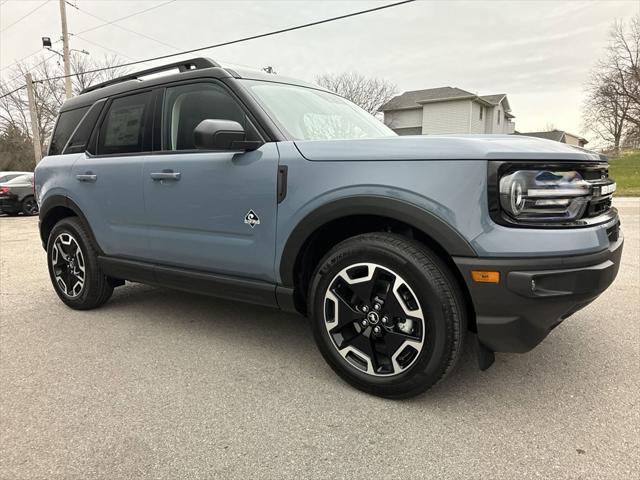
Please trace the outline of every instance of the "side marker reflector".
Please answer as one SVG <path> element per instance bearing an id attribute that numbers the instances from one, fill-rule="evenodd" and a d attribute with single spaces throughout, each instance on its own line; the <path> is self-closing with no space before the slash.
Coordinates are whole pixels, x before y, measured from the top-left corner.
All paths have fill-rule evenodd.
<path id="1" fill-rule="evenodd" d="M 496 271 L 471 271 L 471 275 L 474 282 L 481 283 L 500 283 L 500 272 Z"/>

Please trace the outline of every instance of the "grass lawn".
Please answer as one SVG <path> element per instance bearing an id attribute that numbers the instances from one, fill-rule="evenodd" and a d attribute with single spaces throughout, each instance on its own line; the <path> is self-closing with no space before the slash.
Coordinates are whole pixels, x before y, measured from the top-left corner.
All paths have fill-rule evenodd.
<path id="1" fill-rule="evenodd" d="M 616 196 L 640 196 L 640 150 L 622 155 L 617 158 L 609 158 L 610 165 L 609 174 L 617 182 L 617 187 Z"/>

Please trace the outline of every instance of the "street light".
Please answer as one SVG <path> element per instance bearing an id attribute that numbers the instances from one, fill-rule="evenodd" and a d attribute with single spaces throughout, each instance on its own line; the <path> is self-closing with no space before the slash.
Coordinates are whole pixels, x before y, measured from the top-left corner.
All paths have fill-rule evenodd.
<path id="1" fill-rule="evenodd" d="M 42 41 L 42 46 L 46 49 L 54 53 L 55 53 L 64 58 L 64 57 L 63 53 L 57 51 L 52 48 L 52 42 L 50 37 L 41 37 Z M 76 52 L 81 53 L 87 55 L 91 55 L 89 54 L 91 53 L 86 50 L 70 49 L 70 52 Z"/>

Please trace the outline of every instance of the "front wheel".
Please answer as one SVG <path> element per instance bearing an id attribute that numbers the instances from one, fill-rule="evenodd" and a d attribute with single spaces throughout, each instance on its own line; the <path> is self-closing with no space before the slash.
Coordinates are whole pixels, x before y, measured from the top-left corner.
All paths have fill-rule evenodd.
<path id="1" fill-rule="evenodd" d="M 312 280 L 309 297 L 309 308 L 315 340 L 322 354 L 334 371 L 354 387 L 376 395 L 392 398 L 402 398 L 417 395 L 442 379 L 454 366 L 460 354 L 466 329 L 466 312 L 460 288 L 446 264 L 422 244 L 398 235 L 385 233 L 363 234 L 347 240 L 334 247 L 320 263 Z"/>
<path id="2" fill-rule="evenodd" d="M 85 310 L 98 307 L 105 303 L 111 296 L 113 292 L 113 287 L 98 265 L 97 256 L 97 250 L 83 223 L 76 216 L 60 220 L 54 227 L 49 236 L 47 246 L 47 258 L 50 277 L 55 290 L 60 299 L 69 307 L 80 310 Z"/>

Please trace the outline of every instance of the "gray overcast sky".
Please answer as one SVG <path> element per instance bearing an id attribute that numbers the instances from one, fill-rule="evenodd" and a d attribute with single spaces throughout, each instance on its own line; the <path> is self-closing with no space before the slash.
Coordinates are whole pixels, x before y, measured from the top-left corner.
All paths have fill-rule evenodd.
<path id="1" fill-rule="evenodd" d="M 260 67 L 271 64 L 279 73 L 312 81 L 318 73 L 355 70 L 367 75 L 385 78 L 397 84 L 399 91 L 445 86 L 455 86 L 481 94 L 507 93 L 520 131 L 544 129 L 547 124 L 576 133 L 580 132 L 580 107 L 583 97 L 582 86 L 594 61 L 603 54 L 611 24 L 615 19 L 626 19 L 640 12 L 640 0 L 612 1 L 423 1 L 278 36 L 208 51 L 201 54 L 225 62 Z M 178 49 L 192 48 L 381 5 L 392 1 L 307 2 L 303 1 L 210 1 L 178 0 L 119 23 L 124 26 L 158 39 Z M 10 25 L 40 4 L 42 0 L 0 0 L 0 31 L 0 60 L 1 69 L 17 60 L 39 49 L 41 36 L 60 37 L 59 1 L 52 0 L 20 22 Z M 106 26 L 81 35 L 88 40 L 72 37 L 72 48 L 86 49 L 99 58 L 114 50 L 135 60 L 176 51 L 169 47 L 111 26 Z M 71 0 L 80 10 L 68 6 L 69 32 L 78 32 L 103 23 L 82 12 L 111 20 L 157 5 L 164 1 Z M 5 81 L 13 74 L 10 68 L 0 72 Z"/>

